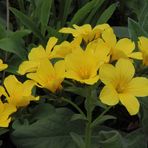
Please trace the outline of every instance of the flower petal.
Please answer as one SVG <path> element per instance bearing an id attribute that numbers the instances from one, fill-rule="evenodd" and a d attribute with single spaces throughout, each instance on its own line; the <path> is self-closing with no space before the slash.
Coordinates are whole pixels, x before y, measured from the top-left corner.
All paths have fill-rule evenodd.
<path id="1" fill-rule="evenodd" d="M 91 78 L 82 80 L 81 78 L 80 82 L 82 83 L 89 84 L 87 85 L 92 85 L 96 83 L 99 79 L 99 76 L 97 74 L 96 76 Z"/>
<path id="2" fill-rule="evenodd" d="M 119 59 L 117 62 L 115 68 L 116 66 L 116 70 L 119 76 L 120 82 L 122 81 L 122 82 L 126 83 L 130 81 L 134 75 L 135 73 L 135 69 L 132 63 L 129 59 Z"/>
<path id="3" fill-rule="evenodd" d="M 137 78 L 133 78 L 128 84 L 125 91 L 127 93 L 129 93 L 135 96 L 139 97 L 143 97 L 148 95 L 148 79 L 143 77 L 135 77 Z"/>
<path id="4" fill-rule="evenodd" d="M 53 37 L 49 38 L 49 39 L 46 46 L 46 53 L 49 58 L 50 58 L 51 51 L 53 47 L 54 47 L 58 40 L 56 37 Z"/>
<path id="5" fill-rule="evenodd" d="M 135 59 L 142 60 L 143 59 L 142 54 L 141 52 L 134 52 L 130 54 L 129 57 Z"/>
<path id="6" fill-rule="evenodd" d="M 63 60 L 61 60 L 57 62 L 54 64 L 54 67 L 56 76 L 60 78 L 64 78 L 65 76 L 65 61 Z"/>
<path id="7" fill-rule="evenodd" d="M 39 66 L 39 61 L 25 61 L 21 63 L 17 72 L 22 75 L 23 75 L 29 72 L 35 72 L 36 71 L 38 66 Z"/>
<path id="8" fill-rule="evenodd" d="M 102 90 L 100 94 L 100 98 L 101 102 L 105 103 L 103 104 L 112 105 L 116 105 L 119 101 L 118 95 L 115 89 L 111 86 L 105 86 Z"/>
<path id="9" fill-rule="evenodd" d="M 28 56 L 28 59 L 31 60 L 38 60 L 39 59 L 48 58 L 47 54 L 46 53 L 44 48 L 42 47 L 44 46 L 39 45 L 41 46 L 35 47 L 37 48 L 32 48 Z"/>
<path id="10" fill-rule="evenodd" d="M 117 79 L 116 75 L 116 71 L 114 66 L 110 64 L 105 64 L 101 66 L 99 71 L 99 75 L 102 82 L 107 85 L 109 84 L 110 85 L 111 84 L 115 86 L 116 86 L 116 77 Z"/>
<path id="11" fill-rule="evenodd" d="M 102 33 L 102 37 L 105 42 L 109 45 L 109 48 L 111 45 L 112 48 L 115 47 L 116 43 L 116 37 L 112 29 L 110 28 L 108 29 L 107 29 Z"/>
<path id="12" fill-rule="evenodd" d="M 114 50 L 121 50 L 122 51 L 127 55 L 132 52 L 135 48 L 135 46 L 134 41 L 133 43 L 130 39 L 126 38 L 122 38 L 124 39 L 120 39 L 117 43 Z"/>
<path id="13" fill-rule="evenodd" d="M 9 95 L 14 94 L 14 91 L 15 93 L 17 89 L 18 90 L 19 85 L 22 84 L 22 83 L 18 81 L 14 75 L 10 75 L 4 79 L 4 85 L 6 89 L 9 94 Z"/>
<path id="14" fill-rule="evenodd" d="M 119 94 L 119 97 L 121 102 L 126 108 L 130 114 L 130 115 L 134 115 L 138 113 L 140 105 L 136 97 L 134 97 L 134 96 L 127 93 L 128 94 L 124 93 L 126 94 Z"/>

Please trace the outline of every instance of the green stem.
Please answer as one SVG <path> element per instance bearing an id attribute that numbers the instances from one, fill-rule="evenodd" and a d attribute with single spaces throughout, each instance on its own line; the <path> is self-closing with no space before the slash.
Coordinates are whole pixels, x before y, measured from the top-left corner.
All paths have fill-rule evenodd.
<path id="1" fill-rule="evenodd" d="M 68 99 L 62 97 L 61 100 L 66 102 L 72 105 L 81 115 L 85 116 L 85 115 L 81 109 L 74 103 Z"/>
<path id="2" fill-rule="evenodd" d="M 8 32 L 9 28 L 9 22 L 10 24 L 9 20 L 10 22 L 10 18 L 9 5 L 9 0 L 6 0 L 6 28 Z M 8 57 L 8 53 L 6 51 L 4 57 L 4 62 L 6 62 Z M 5 77 L 5 69 L 2 74 L 2 84 Z"/>
<path id="3" fill-rule="evenodd" d="M 92 117 L 92 113 L 89 109 L 88 115 L 87 113 L 87 117 L 88 121 L 86 125 L 86 129 L 85 140 L 86 148 L 91 148 L 91 138 L 92 130 L 91 125 Z"/>

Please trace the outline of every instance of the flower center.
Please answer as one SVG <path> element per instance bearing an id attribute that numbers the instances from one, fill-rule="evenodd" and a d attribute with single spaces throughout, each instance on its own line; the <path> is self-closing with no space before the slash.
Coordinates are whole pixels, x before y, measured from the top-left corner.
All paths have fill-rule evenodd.
<path id="1" fill-rule="evenodd" d="M 86 69 L 80 69 L 79 72 L 79 76 L 83 79 L 89 79 L 90 77 L 90 72 Z"/>
<path id="2" fill-rule="evenodd" d="M 123 93 L 124 89 L 125 91 L 126 84 L 119 83 L 118 85 L 117 83 L 116 90 L 118 93 Z"/>

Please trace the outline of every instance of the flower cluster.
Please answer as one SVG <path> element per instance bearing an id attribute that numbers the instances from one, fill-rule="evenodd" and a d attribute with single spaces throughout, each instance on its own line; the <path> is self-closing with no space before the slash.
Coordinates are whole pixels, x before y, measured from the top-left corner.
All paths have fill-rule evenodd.
<path id="1" fill-rule="evenodd" d="M 29 79 L 23 83 L 19 82 L 13 75 L 8 76 L 4 81 L 4 87 L 0 87 L 1 96 L 2 94 L 7 98 L 5 104 L 1 101 L 0 105 L 2 106 L 0 112 L 2 117 L 4 117 L 4 120 L 0 119 L 0 126 L 8 126 L 10 120 L 9 115 L 14 112 L 15 112 L 17 108 L 28 105 L 31 100 L 38 100 L 39 98 L 31 95 L 31 91 L 34 86 L 47 89 L 53 93 L 62 88 L 62 83 L 64 79 L 70 79 L 81 83 L 87 85 L 92 85 L 100 81 L 105 85 L 100 92 L 99 98 L 102 103 L 112 106 L 117 104 L 119 102 L 125 106 L 130 114 L 133 115 L 137 114 L 139 110 L 139 103 L 137 97 L 141 97 L 148 96 L 148 79 L 144 77 L 134 77 L 135 73 L 135 68 L 133 64 L 134 60 L 143 60 L 143 65 L 148 66 L 148 38 L 144 37 L 139 37 L 138 46 L 140 50 L 135 52 L 135 43 L 131 40 L 127 38 L 123 38 L 118 40 L 112 28 L 107 24 L 98 25 L 93 28 L 88 24 L 81 26 L 73 25 L 73 28 L 66 27 L 61 29 L 59 32 L 67 34 L 72 34 L 73 38 L 72 42 L 64 41 L 59 44 L 57 38 L 53 37 L 49 38 L 49 39 L 45 48 L 41 45 L 37 47 L 32 49 L 28 55 L 28 60 L 23 62 L 19 67 L 18 72 L 21 75 L 25 75 Z M 56 61 L 53 65 L 52 59 L 56 59 L 57 63 Z"/>

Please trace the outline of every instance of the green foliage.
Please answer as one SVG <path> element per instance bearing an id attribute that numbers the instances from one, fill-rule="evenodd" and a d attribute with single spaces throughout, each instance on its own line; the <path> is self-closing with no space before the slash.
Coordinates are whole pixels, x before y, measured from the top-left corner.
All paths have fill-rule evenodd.
<path id="1" fill-rule="evenodd" d="M 12 128 L 8 129 L 0 128 L 0 134 L 1 138 L 0 142 L 0 146 L 3 146 L 2 140 L 5 140 L 2 135 L 10 135 L 13 142 L 16 147 L 25 148 L 85 148 L 85 127 L 89 122 L 89 117 L 88 112 L 94 115 L 90 126 L 92 131 L 91 140 L 91 148 L 117 148 L 132 148 L 130 147 L 139 148 L 147 148 L 148 124 L 148 103 L 147 98 L 141 99 L 141 111 L 139 115 L 140 124 L 139 125 L 139 129 L 129 133 L 119 132 L 118 129 L 107 127 L 108 125 L 112 127 L 112 125 L 107 123 L 116 121 L 117 117 L 107 114 L 109 110 L 106 105 L 103 105 L 98 98 L 99 84 L 97 84 L 92 87 L 78 85 L 70 81 L 64 80 L 64 85 L 69 86 L 63 88 L 64 94 L 62 91 L 58 94 L 54 94 L 56 99 L 51 99 L 49 93 L 47 98 L 38 103 L 32 104 L 27 108 L 20 108 L 17 114 L 13 115 L 15 120 L 12 124 Z M 69 35 L 63 35 L 58 32 L 60 28 L 67 26 L 71 27 L 73 24 L 82 25 L 88 23 L 93 26 L 104 23 L 109 23 L 114 26 L 113 28 L 118 38 L 129 37 L 134 41 L 137 41 L 139 36 L 144 36 L 148 37 L 148 4 L 147 0 L 140 1 L 136 0 L 125 1 L 121 0 L 108 1 L 106 0 L 25 0 L 9 1 L 10 5 L 10 19 L 6 17 L 6 13 L 5 9 L 6 5 L 5 0 L 1 0 L 0 3 L 0 28 L 0 50 L 1 48 L 0 56 L 9 66 L 6 70 L 7 74 L 14 74 L 18 75 L 17 71 L 20 63 L 27 59 L 27 55 L 31 48 L 40 44 L 45 45 L 49 37 L 53 36 L 57 37 L 59 42 L 63 41 L 65 38 L 70 39 Z M 128 22 L 128 25 L 119 26 L 116 18 L 119 14 L 121 18 L 123 18 L 123 22 Z M 45 94 L 47 93 L 43 91 L 38 90 L 34 93 Z M 129 15 L 128 21 L 124 19 L 126 18 L 125 15 Z M 5 78 L 5 74 L 1 73 L 0 76 Z M 51 62 L 55 63 L 59 59 L 55 59 Z M 62 100 L 61 94 L 64 96 Z M 49 102 L 54 105 L 55 106 L 50 105 Z M 78 101 L 75 100 L 77 96 Z"/>
<path id="2" fill-rule="evenodd" d="M 116 8 L 118 4 L 116 3 L 115 3 L 111 5 L 105 10 L 104 11 L 100 17 L 96 24 L 101 24 L 105 23 L 109 20 L 116 9 Z"/>

